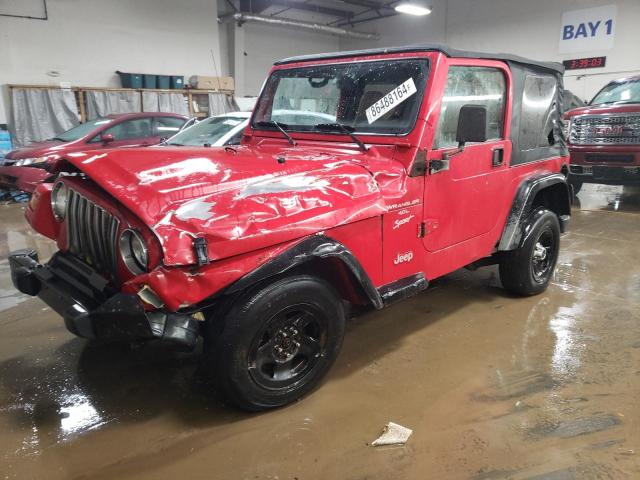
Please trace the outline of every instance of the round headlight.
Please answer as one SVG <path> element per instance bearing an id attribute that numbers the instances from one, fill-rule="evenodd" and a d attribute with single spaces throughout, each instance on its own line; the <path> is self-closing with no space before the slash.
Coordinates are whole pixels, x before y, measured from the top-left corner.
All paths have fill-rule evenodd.
<path id="1" fill-rule="evenodd" d="M 51 195 L 51 204 L 53 213 L 56 220 L 60 222 L 64 220 L 68 201 L 68 187 L 62 182 L 57 182 L 53 188 Z"/>
<path id="2" fill-rule="evenodd" d="M 139 233 L 131 229 L 127 229 L 121 234 L 119 244 L 121 257 L 124 263 L 131 273 L 138 275 L 147 271 L 148 265 L 148 250 L 144 240 Z"/>

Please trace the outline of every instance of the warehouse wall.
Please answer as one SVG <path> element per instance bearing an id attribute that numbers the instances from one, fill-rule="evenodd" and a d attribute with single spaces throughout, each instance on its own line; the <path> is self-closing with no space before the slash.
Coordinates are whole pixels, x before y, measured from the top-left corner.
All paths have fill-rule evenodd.
<path id="1" fill-rule="evenodd" d="M 197 74 L 214 75 L 211 50 L 219 61 L 221 57 L 218 37 L 217 0 L 190 0 L 186 2 L 171 0 L 48 0 L 49 20 L 45 21 L 0 17 L 0 86 L 9 83 L 58 85 L 62 81 L 81 86 L 120 86 L 115 70 L 149 73 L 193 75 Z M 0 102 L 0 123 L 7 123 L 9 111 L 8 93 L 5 87 Z M 60 72 L 58 77 L 49 76 L 50 71 Z"/>
<path id="2" fill-rule="evenodd" d="M 241 96 L 248 95 L 257 95 L 274 61 L 291 56 L 326 52 L 340 50 L 339 40 L 337 37 L 308 31 L 289 28 L 251 23 L 247 23 L 239 27 L 232 24 L 227 27 L 234 29 L 235 58 L 233 72 L 236 79 L 236 93 Z"/>
<path id="3" fill-rule="evenodd" d="M 638 27 L 640 23 L 640 0 L 538 0 L 534 2 L 525 0 L 450 0 L 448 9 L 447 38 L 453 46 L 484 51 L 507 51 L 534 58 L 558 61 L 566 59 L 604 55 L 608 62 L 604 69 L 570 71 L 565 74 L 565 86 L 583 99 L 590 99 L 609 80 L 640 72 L 640 61 Z M 602 51 L 591 51 L 569 54 L 558 54 L 558 45 L 562 12 L 611 4 L 617 5 L 615 42 L 614 49 Z"/>
<path id="4" fill-rule="evenodd" d="M 640 0 L 450 0 L 446 3 L 431 1 L 434 6 L 432 14 L 425 17 L 412 17 L 403 15 L 364 24 L 360 28 L 379 32 L 383 35 L 376 45 L 398 45 L 422 42 L 433 42 L 446 43 L 457 48 L 480 51 L 513 53 L 528 57 L 554 61 L 591 56 L 607 55 L 607 66 L 603 69 L 586 70 L 567 72 L 565 79 L 566 86 L 583 99 L 589 99 L 609 80 L 640 72 L 640 54 L 638 50 L 638 26 L 640 22 Z M 559 54 L 558 47 L 562 12 L 611 4 L 617 5 L 617 27 L 614 50 L 594 51 L 572 54 Z M 341 39 L 340 44 L 342 49 L 361 48 L 375 43 Z"/>
<path id="5" fill-rule="evenodd" d="M 640 2 L 636 0 L 443 0 L 431 0 L 434 12 L 426 17 L 397 16 L 355 26 L 360 30 L 381 32 L 379 41 L 363 41 L 293 29 L 247 23 L 240 27 L 234 24 L 217 24 L 218 7 L 224 12 L 229 4 L 220 0 L 192 0 L 185 2 L 170 0 L 48 0 L 49 21 L 41 21 L 0 17 L 0 85 L 10 83 L 58 84 L 62 81 L 85 86 L 118 86 L 115 70 L 185 74 L 235 74 L 238 95 L 256 95 L 273 60 L 292 55 L 423 42 L 443 42 L 461 48 L 489 51 L 505 51 L 541 59 L 560 60 L 571 57 L 607 55 L 607 67 L 602 70 L 568 72 L 566 85 L 583 98 L 588 98 L 610 79 L 640 71 L 636 29 L 640 22 Z M 558 39 L 561 17 L 564 11 L 614 3 L 618 5 L 616 50 L 569 55 L 558 54 Z M 0 101 L 0 123 L 6 123 L 8 118 L 7 92 L 4 88 Z M 48 74 L 53 71 L 60 72 L 56 78 Z"/>

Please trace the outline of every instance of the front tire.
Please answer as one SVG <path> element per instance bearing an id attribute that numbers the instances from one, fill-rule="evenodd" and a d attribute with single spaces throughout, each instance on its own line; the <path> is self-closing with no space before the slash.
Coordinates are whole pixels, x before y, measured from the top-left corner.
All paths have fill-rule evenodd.
<path id="1" fill-rule="evenodd" d="M 583 186 L 583 182 L 579 180 L 571 179 L 570 177 L 569 182 L 573 188 L 573 195 L 575 196 L 579 193 Z"/>
<path id="2" fill-rule="evenodd" d="M 506 253 L 499 265 L 500 278 L 504 288 L 512 293 L 523 296 L 529 296 L 538 294 L 546 290 L 553 275 L 559 252 L 560 227 L 557 215 L 549 210 L 540 208 L 530 215 L 529 226 L 526 230 L 526 239 L 520 248 Z"/>
<path id="3" fill-rule="evenodd" d="M 216 374 L 217 384 L 225 398 L 243 410 L 256 411 L 282 406 L 294 401 L 313 389 L 327 372 L 337 357 L 343 341 L 345 325 L 345 313 L 341 299 L 331 285 L 307 274 L 278 279 L 270 284 L 253 289 L 237 297 L 222 318 L 212 318 L 208 320 L 206 339 L 211 351 L 207 357 L 211 363 L 210 367 Z"/>

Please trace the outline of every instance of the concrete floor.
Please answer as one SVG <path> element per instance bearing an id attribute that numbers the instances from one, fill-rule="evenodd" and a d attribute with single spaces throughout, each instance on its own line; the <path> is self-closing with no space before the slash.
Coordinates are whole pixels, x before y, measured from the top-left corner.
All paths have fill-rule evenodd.
<path id="1" fill-rule="evenodd" d="M 615 187 L 585 186 L 569 232 L 562 240 L 562 251 L 554 283 L 544 295 L 525 299 L 508 297 L 499 287 L 495 268 L 457 272 L 435 283 L 427 292 L 383 311 L 369 313 L 351 322 L 340 358 L 320 388 L 297 405 L 253 416 L 224 407 L 198 372 L 198 356 L 173 352 L 149 345 L 132 349 L 98 347 L 67 333 L 59 317 L 38 300 L 14 293 L 9 281 L 6 251 L 27 246 L 38 248 L 43 258 L 54 251 L 50 242 L 32 233 L 22 219 L 21 206 L 0 206 L 0 410 L 0 472 L 7 478 L 101 478 L 314 479 L 526 479 L 547 480 L 640 478 L 640 268 L 640 193 Z M 415 430 L 406 446 L 379 448 L 368 446 L 389 420 Z"/>

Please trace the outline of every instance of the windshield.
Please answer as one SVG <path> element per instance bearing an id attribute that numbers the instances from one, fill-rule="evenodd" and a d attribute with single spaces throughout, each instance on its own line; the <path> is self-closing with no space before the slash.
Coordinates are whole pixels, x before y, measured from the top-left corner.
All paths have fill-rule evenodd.
<path id="1" fill-rule="evenodd" d="M 213 145 L 235 127 L 239 125 L 247 119 L 232 117 L 214 117 L 202 121 L 197 124 L 182 131 L 170 138 L 167 142 L 168 145 L 193 146 L 202 146 L 205 144 Z"/>
<path id="2" fill-rule="evenodd" d="M 89 121 L 79 125 L 56 136 L 52 139 L 67 142 L 75 141 L 88 134 L 94 130 L 98 127 L 105 125 L 112 122 L 112 120 L 107 118 L 97 118 L 97 119 Z"/>
<path id="3" fill-rule="evenodd" d="M 632 81 L 617 82 L 613 82 L 605 86 L 594 98 L 591 102 L 591 105 L 595 105 L 609 103 L 640 103 L 640 80 L 630 80 Z"/>
<path id="4" fill-rule="evenodd" d="M 411 132 L 417 116 L 427 77 L 428 59 L 403 59 L 324 65 L 277 70 L 269 77 L 253 118 L 253 129 L 261 122 L 276 121 L 289 131 L 318 131 L 317 124 L 338 123 L 354 129 L 355 133 L 388 134 L 405 134 Z"/>

